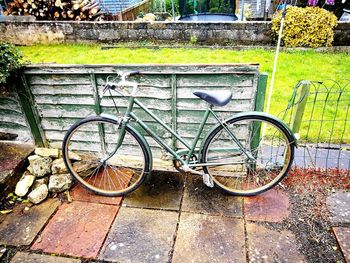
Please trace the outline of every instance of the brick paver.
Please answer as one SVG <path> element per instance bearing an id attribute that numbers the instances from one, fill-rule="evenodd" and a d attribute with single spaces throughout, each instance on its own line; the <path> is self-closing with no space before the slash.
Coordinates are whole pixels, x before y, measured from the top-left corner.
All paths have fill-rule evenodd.
<path id="1" fill-rule="evenodd" d="M 151 178 L 150 181 L 143 183 L 140 187 L 130 194 L 126 196 L 123 202 L 123 205 L 134 207 L 147 208 L 163 209 L 172 210 L 179 210 L 183 191 L 184 180 L 182 174 L 174 173 L 154 173 Z"/>
<path id="2" fill-rule="evenodd" d="M 346 261 L 347 262 L 349 263 L 350 261 L 350 228 L 346 227 L 334 227 L 333 230 L 335 234 L 340 247 Z"/>
<path id="3" fill-rule="evenodd" d="M 186 179 L 185 189 L 184 194 L 182 206 L 182 211 L 191 212 L 196 212 L 214 215 L 236 216 L 238 217 L 242 216 L 242 198 L 226 195 L 221 191 L 216 188 L 211 189 L 204 185 L 202 179 L 196 176 L 188 176 Z"/>
<path id="4" fill-rule="evenodd" d="M 130 262 L 168 262 L 174 239 L 178 218 L 178 213 L 169 211 L 161 211 L 145 209 L 122 207 L 119 212 L 117 217 L 113 225 L 101 252 L 99 259 L 116 262 L 121 262 L 125 263 Z"/>
<path id="5" fill-rule="evenodd" d="M 75 201 L 70 204 L 64 204 L 62 205 L 46 227 L 41 235 L 32 247 L 32 249 L 39 249 L 48 253 L 63 254 L 73 256 L 88 258 L 95 258 L 102 245 L 119 207 L 108 205 Z"/>
<path id="6" fill-rule="evenodd" d="M 59 263 L 79 263 L 82 261 L 78 259 L 67 258 L 63 257 L 46 255 L 40 254 L 31 254 L 23 252 L 18 252 L 11 261 L 10 263 Z"/>
<path id="7" fill-rule="evenodd" d="M 294 263 L 301 262 L 306 262 L 305 258 L 298 250 L 298 245 L 294 235 L 289 231 L 280 231 L 272 230 L 260 225 L 253 223 L 247 223 L 246 227 L 247 231 L 248 249 L 249 262 L 290 262 Z"/>
<path id="8" fill-rule="evenodd" d="M 281 222 L 290 215 L 289 206 L 289 198 L 287 193 L 281 190 L 272 189 L 257 196 L 244 198 L 244 206 L 245 216 L 247 220 L 258 221 L 277 222 Z"/>
<path id="9" fill-rule="evenodd" d="M 217 216 L 187 213 L 183 212 L 180 218 L 180 222 L 176 240 L 173 258 L 173 263 L 192 262 L 246 262 L 245 247 L 244 222 L 240 219 Z"/>
<path id="10" fill-rule="evenodd" d="M 0 244 L 14 245 L 15 246 L 30 245 L 33 241 L 36 236 L 40 231 L 57 208 L 58 206 L 58 199 L 49 199 L 43 203 L 38 206 L 33 206 L 28 209 L 25 205 L 17 205 L 13 213 L 6 215 L 4 221 L 0 223 Z"/>
<path id="11" fill-rule="evenodd" d="M 120 205 L 121 201 L 122 201 L 122 197 L 108 197 L 95 194 L 92 192 L 86 189 L 78 183 L 70 192 L 73 200 L 80 201 L 95 203 L 105 204 L 116 205 Z"/>
<path id="12" fill-rule="evenodd" d="M 327 199 L 327 206 L 329 210 L 330 214 L 330 221 L 333 223 L 350 223 L 350 192 L 344 192 L 340 191 L 330 195 Z"/>

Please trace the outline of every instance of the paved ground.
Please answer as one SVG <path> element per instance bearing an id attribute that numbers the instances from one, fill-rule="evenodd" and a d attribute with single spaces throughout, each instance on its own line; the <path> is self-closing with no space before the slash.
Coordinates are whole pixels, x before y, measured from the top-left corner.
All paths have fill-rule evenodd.
<path id="1" fill-rule="evenodd" d="M 142 185 L 138 190 L 124 198 L 106 198 L 90 194 L 79 186 L 72 189 L 71 194 L 74 201 L 70 204 L 54 199 L 47 200 L 43 204 L 29 208 L 17 206 L 14 213 L 0 216 L 0 259 L 6 255 L 6 249 L 17 248 L 21 252 L 11 255 L 10 262 L 80 262 L 84 261 L 99 262 L 245 262 L 307 262 L 296 237 L 291 231 L 271 227 L 271 223 L 281 227 L 290 214 L 291 199 L 288 193 L 281 190 L 273 190 L 253 198 L 229 197 L 214 189 L 207 189 L 198 178 L 168 173 L 155 174 L 151 183 Z M 346 261 L 350 263 L 350 193 L 337 192 L 329 196 L 327 201 L 333 226 L 332 230 L 337 239 L 339 247 Z"/>

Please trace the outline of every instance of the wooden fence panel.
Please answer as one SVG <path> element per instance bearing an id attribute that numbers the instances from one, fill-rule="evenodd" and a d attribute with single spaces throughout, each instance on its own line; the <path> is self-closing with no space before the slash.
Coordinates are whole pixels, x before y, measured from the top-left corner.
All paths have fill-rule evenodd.
<path id="1" fill-rule="evenodd" d="M 131 77 L 140 84 L 137 98 L 168 125 L 174 128 L 189 143 L 195 135 L 207 104 L 192 94 L 195 89 L 211 90 L 216 89 L 230 89 L 233 94 L 232 102 L 223 107 L 215 107 L 215 109 L 223 119 L 242 111 L 250 111 L 255 109 L 255 96 L 257 91 L 259 75 L 259 69 L 257 65 L 230 64 L 228 65 L 30 65 L 25 69 L 24 74 L 30 91 L 34 101 L 33 110 L 40 120 L 40 128 L 43 132 L 42 139 L 51 147 L 60 147 L 65 133 L 72 124 L 81 118 L 102 113 L 116 113 L 114 106 L 113 98 L 121 114 L 126 109 L 127 103 L 126 99 L 115 93 L 111 96 L 106 93 L 102 99 L 103 89 L 108 77 L 116 77 L 119 71 L 128 71 L 139 70 L 143 72 L 142 76 Z M 164 139 L 172 145 L 174 139 L 169 132 L 158 126 L 152 118 L 139 109 L 135 108 L 135 114 L 145 121 Z M 146 138 L 151 146 L 155 156 L 159 156 L 159 147 L 138 125 L 134 124 Z M 216 121 L 211 117 L 204 131 L 207 132 Z"/>

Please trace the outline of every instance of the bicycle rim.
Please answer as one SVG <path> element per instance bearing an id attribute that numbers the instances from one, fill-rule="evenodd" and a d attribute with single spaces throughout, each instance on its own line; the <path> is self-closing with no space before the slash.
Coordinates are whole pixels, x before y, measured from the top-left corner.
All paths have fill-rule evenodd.
<path id="1" fill-rule="evenodd" d="M 289 139 L 288 135 L 283 126 L 273 120 L 266 118 L 249 116 L 238 119 L 233 119 L 229 121 L 227 127 L 237 138 L 243 149 L 234 141 L 226 130 L 222 127 L 218 127 L 209 137 L 203 148 L 203 162 L 216 164 L 204 168 L 205 172 L 212 176 L 215 183 L 218 187 L 231 194 L 246 196 L 255 195 L 265 191 L 271 188 L 280 182 L 287 173 L 290 168 L 294 154 L 294 147 Z"/>
<path id="2" fill-rule="evenodd" d="M 99 117 L 93 117 L 82 121 L 72 126 L 65 137 L 63 145 L 63 156 L 67 166 L 72 175 L 86 188 L 98 194 L 108 196 L 118 196 L 126 194 L 134 190 L 142 183 L 145 174 L 148 170 L 147 160 L 145 152 L 145 147 L 139 138 L 127 126 L 125 132 L 125 136 L 120 147 L 116 150 L 118 139 L 120 135 L 120 128 L 117 122 Z M 74 155 L 78 155 L 80 161 L 74 161 L 78 158 Z"/>

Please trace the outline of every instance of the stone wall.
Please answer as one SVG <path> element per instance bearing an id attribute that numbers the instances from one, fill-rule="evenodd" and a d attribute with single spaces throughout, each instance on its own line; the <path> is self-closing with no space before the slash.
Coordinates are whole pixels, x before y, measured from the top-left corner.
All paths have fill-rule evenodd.
<path id="1" fill-rule="evenodd" d="M 40 43 L 94 42 L 109 43 L 143 40 L 162 42 L 168 42 L 175 41 L 188 43 L 193 36 L 197 38 L 197 42 L 210 45 L 213 44 L 225 45 L 223 44 L 244 45 L 269 45 L 273 44 L 273 40 L 270 22 L 264 22 L 260 21 L 232 23 L 202 22 L 193 23 L 191 22 L 81 22 L 60 22 L 50 21 L 20 22 L 9 21 L 0 23 L 1 40 L 9 41 L 16 44 L 25 45 Z M 334 46 L 350 45 L 350 23 L 346 22 L 341 22 L 338 26 L 335 32 Z"/>

